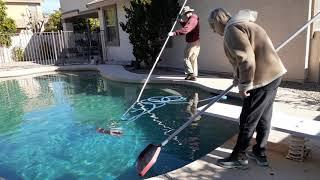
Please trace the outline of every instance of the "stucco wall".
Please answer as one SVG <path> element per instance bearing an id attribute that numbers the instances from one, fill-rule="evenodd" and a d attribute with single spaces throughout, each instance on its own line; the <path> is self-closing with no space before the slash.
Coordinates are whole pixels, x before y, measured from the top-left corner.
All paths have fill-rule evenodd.
<path id="1" fill-rule="evenodd" d="M 320 12 L 320 1 L 318 0 L 314 0 L 314 6 L 313 15 L 315 15 Z M 319 31 L 320 31 L 320 19 L 319 19 L 315 21 L 314 26 L 314 30 Z"/>
<path id="2" fill-rule="evenodd" d="M 320 82 L 320 76 L 319 72 L 320 66 L 320 33 L 319 31 L 315 31 L 317 32 L 314 32 L 311 42 L 310 56 L 309 71 L 309 76 L 307 80 L 311 82 Z"/>
<path id="3" fill-rule="evenodd" d="M 231 14 L 235 14 L 239 9 L 253 9 L 259 12 L 257 23 L 264 27 L 268 33 L 276 47 L 293 33 L 307 21 L 308 16 L 309 0 L 283 0 L 279 1 L 269 0 L 240 0 L 236 1 L 216 0 L 201 0 L 201 4 L 198 0 L 189 0 L 188 4 L 192 6 L 200 17 L 201 39 L 201 49 L 198 61 L 200 70 L 219 72 L 231 72 L 232 68 L 225 56 L 223 48 L 223 38 L 216 34 L 213 34 L 207 22 L 208 12 L 212 9 L 219 7 L 227 9 Z M 280 50 L 279 54 L 288 70 L 285 78 L 289 80 L 299 81 L 303 81 L 304 77 L 304 73 L 306 49 L 306 31 L 305 31 L 286 46 Z M 174 47 L 166 50 L 163 56 L 164 61 L 161 62 L 161 66 L 178 67 L 183 69 L 183 51 L 185 44 L 184 37 L 174 37 Z"/>
<path id="4" fill-rule="evenodd" d="M 62 12 L 66 12 L 79 9 L 79 11 L 85 11 L 87 10 L 86 5 L 88 3 L 94 0 L 75 0 L 77 1 L 73 0 L 60 0 L 60 4 L 62 11 Z"/>
<path id="5" fill-rule="evenodd" d="M 16 24 L 18 28 L 24 28 L 26 27 L 28 22 L 27 9 L 31 10 L 32 16 L 37 16 L 36 18 L 40 19 L 44 18 L 42 16 L 42 10 L 40 4 L 30 3 L 7 3 L 6 5 L 7 9 L 6 11 L 9 17 L 15 20 Z"/>

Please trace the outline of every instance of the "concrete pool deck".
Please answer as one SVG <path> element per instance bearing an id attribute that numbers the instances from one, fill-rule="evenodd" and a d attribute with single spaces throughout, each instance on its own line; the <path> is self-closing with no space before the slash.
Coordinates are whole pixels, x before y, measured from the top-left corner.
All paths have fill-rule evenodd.
<path id="1" fill-rule="evenodd" d="M 304 162 L 296 162 L 285 159 L 288 147 L 288 134 L 283 133 L 276 131 L 272 131 L 269 140 L 269 149 L 268 153 L 271 164 L 271 168 L 263 168 L 256 166 L 254 162 L 250 161 L 250 169 L 246 171 L 240 170 L 227 170 L 215 165 L 217 159 L 225 157 L 230 153 L 236 137 L 234 137 L 221 146 L 202 158 L 177 170 L 168 173 L 151 179 L 241 179 L 318 179 L 320 176 L 320 142 L 311 141 L 308 143 L 312 151 L 311 157 Z M 59 67 L 55 66 L 27 66 L 20 67 L 0 68 L 0 80 L 7 80 L 18 76 L 22 76 L 60 71 L 68 71 L 91 70 L 99 71 L 102 76 L 110 80 L 133 83 L 142 83 L 147 76 L 144 74 L 137 74 L 126 71 L 121 65 L 81 65 L 63 66 Z M 232 81 L 231 79 L 215 77 L 216 76 L 200 76 L 196 82 L 184 80 L 184 74 L 179 75 L 153 75 L 151 79 L 151 83 L 159 83 L 180 84 L 198 87 L 207 91 L 216 93 L 226 88 L 231 85 Z M 283 112 L 311 119 L 319 120 L 320 111 L 308 110 L 308 108 L 302 109 L 287 103 L 279 102 L 275 102 L 274 107 Z M 229 95 L 232 96 L 237 96 L 237 89 L 233 88 Z"/>

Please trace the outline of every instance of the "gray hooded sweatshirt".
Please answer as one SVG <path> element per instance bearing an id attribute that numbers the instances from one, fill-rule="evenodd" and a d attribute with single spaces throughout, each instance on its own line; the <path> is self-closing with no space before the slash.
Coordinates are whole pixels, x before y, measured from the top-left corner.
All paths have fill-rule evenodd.
<path id="1" fill-rule="evenodd" d="M 239 82 L 238 88 L 242 91 L 246 91 L 265 86 L 286 73 L 287 71 L 276 52 L 273 44 L 264 29 L 255 23 L 254 23 L 257 17 L 257 12 L 248 10 L 241 10 L 229 20 L 225 28 L 224 35 L 224 47 L 226 55 L 233 66 L 235 78 L 238 78 Z"/>

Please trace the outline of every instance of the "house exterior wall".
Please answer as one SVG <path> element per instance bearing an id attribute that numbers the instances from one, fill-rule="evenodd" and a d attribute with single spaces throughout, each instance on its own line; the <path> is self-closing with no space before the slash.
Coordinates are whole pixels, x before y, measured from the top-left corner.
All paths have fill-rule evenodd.
<path id="1" fill-rule="evenodd" d="M 7 0 L 3 2 L 5 2 L 7 9 L 6 11 L 9 17 L 13 19 L 16 23 L 17 27 L 18 28 L 22 29 L 27 27 L 28 19 L 28 8 L 31 12 L 33 17 L 38 18 L 36 19 L 42 20 L 43 18 L 42 10 L 41 6 L 42 4 L 42 0 L 33 0 L 29 1 L 23 0 Z"/>
<path id="2" fill-rule="evenodd" d="M 315 15 L 320 12 L 320 0 L 313 0 L 314 6 L 313 11 L 313 15 Z M 320 29 L 320 19 L 318 19 L 318 21 L 317 19 L 313 25 L 313 31 L 318 31 L 319 33 Z"/>
<path id="3" fill-rule="evenodd" d="M 310 48 L 309 63 L 308 67 L 309 71 L 308 72 L 308 77 L 307 81 L 310 82 L 316 82 L 320 83 L 320 20 L 318 17 L 318 20 L 316 20 L 311 29 L 311 41 Z M 312 15 L 314 16 L 317 15 L 320 11 L 320 0 L 313 0 L 314 6 Z"/>
<path id="4" fill-rule="evenodd" d="M 258 11 L 258 16 L 257 23 L 261 25 L 267 32 L 276 47 L 285 40 L 299 28 L 308 20 L 309 5 L 309 1 L 293 0 L 283 0 L 279 1 L 267 0 L 245 0 L 237 1 L 215 0 L 201 0 L 200 4 L 198 0 L 189 0 L 189 5 L 194 8 L 200 19 L 200 33 L 201 49 L 198 61 L 200 72 L 204 70 L 206 71 L 219 72 L 223 73 L 232 71 L 231 66 L 225 56 L 223 48 L 223 38 L 216 34 L 213 34 L 208 24 L 207 19 L 210 10 L 219 7 L 227 9 L 231 14 L 235 14 L 239 9 L 250 9 Z M 284 79 L 295 81 L 304 81 L 307 34 L 305 31 L 280 50 L 279 55 L 288 71 Z M 176 67 L 183 68 L 183 51 L 185 44 L 184 37 L 174 37 L 173 48 L 166 50 L 160 66 Z"/>
<path id="5" fill-rule="evenodd" d="M 84 11 L 88 10 L 86 6 L 86 4 L 94 0 L 75 0 L 78 2 L 76 2 L 73 0 L 60 0 L 60 4 L 62 12 L 62 13 L 64 12 L 68 12 L 79 9 L 79 11 Z"/>
<path id="6" fill-rule="evenodd" d="M 205 71 L 223 73 L 232 73 L 232 68 L 224 54 L 223 45 L 223 38 L 216 34 L 213 34 L 207 22 L 208 13 L 212 9 L 219 7 L 227 9 L 231 14 L 235 14 L 239 9 L 251 9 L 259 12 L 257 23 L 261 25 L 267 32 L 276 47 L 284 41 L 306 22 L 311 14 L 310 3 L 319 0 L 283 0 L 279 1 L 269 0 L 243 0 L 237 1 L 215 0 L 189 0 L 188 5 L 195 9 L 200 18 L 200 28 L 201 48 L 198 60 L 200 72 Z M 278 52 L 288 72 L 285 76 L 285 80 L 304 82 L 309 60 L 309 44 L 310 38 L 314 35 L 309 33 L 309 35 L 306 30 Z M 183 68 L 183 53 L 185 45 L 185 41 L 183 36 L 179 37 L 174 37 L 172 48 L 167 48 L 162 56 L 162 60 L 159 65 L 164 67 Z M 132 46 L 129 41 L 128 35 L 119 27 L 120 46 L 111 46 L 107 47 L 107 56 L 109 60 L 122 61 L 126 61 L 133 60 L 132 50 Z M 84 11 L 88 11 L 86 4 L 93 0 L 78 0 L 78 4 L 68 0 L 60 0 L 61 7 L 63 12 L 73 11 L 79 9 L 79 12 Z M 105 0 L 104 4 L 116 3 L 117 7 L 118 23 L 126 21 L 123 6 L 129 6 L 129 0 Z M 176 29 L 181 26 L 177 25 Z M 182 5 L 183 0 L 180 0 Z"/>

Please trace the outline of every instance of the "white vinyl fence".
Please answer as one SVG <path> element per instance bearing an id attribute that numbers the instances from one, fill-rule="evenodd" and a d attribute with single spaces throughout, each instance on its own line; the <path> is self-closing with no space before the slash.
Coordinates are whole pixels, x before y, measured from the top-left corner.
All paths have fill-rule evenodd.
<path id="1" fill-rule="evenodd" d="M 101 48 L 100 33 L 79 33 L 59 31 L 60 32 L 42 32 L 40 33 L 24 32 L 18 34 L 14 34 L 11 38 L 12 42 L 10 47 L 0 47 L 0 65 L 5 63 L 30 62 L 46 65 L 52 65 L 77 64 L 92 63 L 92 58 L 96 61 L 101 60 Z M 1 37 L 4 34 L 0 34 Z"/>

